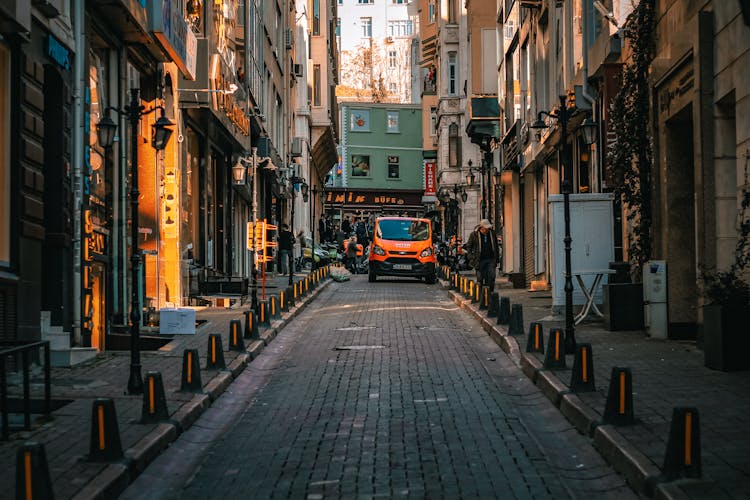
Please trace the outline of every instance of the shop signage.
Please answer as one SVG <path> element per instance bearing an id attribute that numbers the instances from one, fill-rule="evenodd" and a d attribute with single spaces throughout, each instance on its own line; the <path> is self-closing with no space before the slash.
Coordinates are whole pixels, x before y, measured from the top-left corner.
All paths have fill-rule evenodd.
<path id="1" fill-rule="evenodd" d="M 422 192 L 396 193 L 390 192 L 386 193 L 359 191 L 326 191 L 326 203 L 334 205 L 360 206 L 387 205 L 403 206 L 421 205 L 422 196 Z"/>
<path id="2" fill-rule="evenodd" d="M 95 256 L 102 256 L 106 254 L 106 235 L 103 233 L 95 230 L 95 225 L 92 220 L 91 211 L 87 209 L 84 213 L 84 233 L 85 243 L 83 248 L 84 252 L 84 261 L 89 262 L 93 260 Z"/>
<path id="3" fill-rule="evenodd" d="M 436 196 L 436 160 L 431 160 L 429 161 L 425 161 L 425 189 L 424 196 Z"/>
<path id="4" fill-rule="evenodd" d="M 197 38 L 187 24 L 184 18 L 180 3 L 176 0 L 149 0 L 149 28 L 165 51 L 187 79 L 194 80 L 196 75 Z"/>
<path id="5" fill-rule="evenodd" d="M 47 55 L 60 66 L 66 70 L 70 70 L 70 53 L 53 35 L 48 35 L 45 41 L 45 47 Z"/>
<path id="6" fill-rule="evenodd" d="M 212 102 L 215 109 L 223 111 L 226 116 L 239 130 L 243 135 L 249 136 L 250 131 L 250 122 L 248 117 L 244 110 L 239 106 L 233 92 L 231 92 L 230 87 L 232 83 L 237 84 L 235 79 L 230 70 L 222 61 L 221 57 L 217 54 L 212 55 L 210 77 L 210 88 L 218 92 L 212 92 L 213 96 Z"/>

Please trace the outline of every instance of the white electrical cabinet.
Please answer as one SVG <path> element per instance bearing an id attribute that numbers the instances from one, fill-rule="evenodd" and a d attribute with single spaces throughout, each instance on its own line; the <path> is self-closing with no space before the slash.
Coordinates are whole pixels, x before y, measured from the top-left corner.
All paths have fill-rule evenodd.
<path id="1" fill-rule="evenodd" d="M 665 260 L 652 260 L 645 263 L 643 267 L 644 320 L 647 333 L 653 338 L 658 339 L 668 339 L 668 310 L 667 306 L 668 302 L 667 291 L 667 265 Z"/>
<path id="2" fill-rule="evenodd" d="M 610 193 L 583 193 L 569 195 L 570 209 L 571 257 L 571 273 L 589 272 L 581 277 L 589 289 L 596 276 L 592 272 L 609 270 L 609 262 L 614 261 L 614 231 L 613 204 L 614 196 Z M 553 311 L 558 312 L 565 303 L 565 251 L 564 196 L 559 194 L 549 196 L 549 202 L 551 218 L 551 236 Z M 573 297 L 573 305 L 583 305 L 586 300 L 576 278 L 571 277 L 574 286 Z M 594 293 L 594 302 L 600 305 L 603 301 L 602 290 L 600 285 Z M 602 276 L 601 285 L 606 284 L 608 275 Z"/>

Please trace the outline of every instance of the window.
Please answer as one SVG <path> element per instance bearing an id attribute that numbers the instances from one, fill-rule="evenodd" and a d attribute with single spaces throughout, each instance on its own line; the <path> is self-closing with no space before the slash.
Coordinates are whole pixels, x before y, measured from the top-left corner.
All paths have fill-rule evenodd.
<path id="1" fill-rule="evenodd" d="M 392 51 L 388 51 L 388 64 L 390 68 L 396 68 L 397 66 L 397 52 L 394 50 L 390 50 Z"/>
<path id="2" fill-rule="evenodd" d="M 368 17 L 360 18 L 360 23 L 362 27 L 362 38 L 372 38 L 372 18 Z"/>
<path id="3" fill-rule="evenodd" d="M 388 155 L 388 179 L 399 179 L 399 156 L 394 156 Z"/>
<path id="4" fill-rule="evenodd" d="M 338 4 L 340 5 L 343 5 L 343 0 L 338 0 Z"/>
<path id="5" fill-rule="evenodd" d="M 437 134 L 437 107 L 430 107 L 430 135 L 432 136 L 436 136 Z"/>
<path id="6" fill-rule="evenodd" d="M 336 24 L 335 33 L 337 37 L 340 37 L 341 35 L 341 18 L 337 18 L 336 20 Z"/>
<path id="7" fill-rule="evenodd" d="M 389 92 L 393 94 L 395 94 L 397 91 L 397 85 L 395 82 L 391 82 L 390 84 L 389 82 Z"/>
<path id="8" fill-rule="evenodd" d="M 457 94 L 458 77 L 457 54 L 456 52 L 448 52 L 448 96 L 456 96 Z"/>
<path id="9" fill-rule="evenodd" d="M 448 0 L 448 23 L 453 24 L 457 23 L 457 17 L 456 13 L 457 5 L 457 0 Z"/>
<path id="10" fill-rule="evenodd" d="M 387 111 L 387 133 L 399 133 L 399 111 Z M 390 84 L 395 88 L 395 83 Z"/>
<path id="11" fill-rule="evenodd" d="M 454 121 L 449 127 L 449 167 L 458 167 L 461 163 L 461 149 L 460 138 L 458 132 L 458 126 Z"/>
<path id="12" fill-rule="evenodd" d="M 351 131 L 368 132 L 370 131 L 370 113 L 369 109 L 356 109 L 351 111 L 351 125 L 350 127 Z"/>
<path id="13" fill-rule="evenodd" d="M 320 35 L 320 0 L 313 0 L 313 35 L 318 36 Z"/>
<path id="14" fill-rule="evenodd" d="M 321 65 L 316 63 L 313 67 L 313 106 L 321 106 Z"/>
<path id="15" fill-rule="evenodd" d="M 10 129 L 8 125 L 11 121 L 10 110 L 10 52 L 8 47 L 0 41 L 0 122 L 6 125 L 0 128 L 0 266 L 10 266 L 10 224 L 11 220 L 10 207 L 10 196 L 11 192 L 10 179 Z"/>
<path id="16" fill-rule="evenodd" d="M 358 0 L 358 4 L 373 4 L 374 2 L 374 0 Z"/>
<path id="17" fill-rule="evenodd" d="M 436 20 L 436 13 L 435 4 L 434 0 L 430 0 L 428 7 L 428 22 L 433 24 Z"/>
<path id="18" fill-rule="evenodd" d="M 411 36 L 413 33 L 413 22 L 410 20 L 395 20 L 393 21 L 388 21 L 388 35 L 394 37 L 398 37 Z"/>
<path id="19" fill-rule="evenodd" d="M 408 2 L 408 0 L 392 0 L 392 3 L 395 4 L 407 4 Z"/>
<path id="20" fill-rule="evenodd" d="M 370 155 L 352 155 L 352 169 L 351 173 L 352 177 L 362 176 L 363 177 L 368 177 L 370 174 Z"/>

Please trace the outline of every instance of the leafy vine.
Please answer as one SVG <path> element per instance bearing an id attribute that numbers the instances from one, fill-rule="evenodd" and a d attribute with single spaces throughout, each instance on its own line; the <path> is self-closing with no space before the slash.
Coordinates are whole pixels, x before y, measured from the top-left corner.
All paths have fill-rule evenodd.
<path id="1" fill-rule="evenodd" d="M 652 220 L 651 192 L 653 156 L 650 129 L 650 99 L 649 68 L 654 55 L 655 0 L 641 0 L 628 17 L 624 26 L 624 36 L 630 43 L 632 54 L 622 71 L 622 85 L 611 106 L 611 128 L 616 137 L 607 150 L 608 166 L 608 176 L 613 184 L 615 194 L 621 197 L 625 207 L 626 217 L 630 227 L 628 255 L 632 274 L 639 278 L 642 265 L 651 258 L 652 246 L 651 224 Z"/>

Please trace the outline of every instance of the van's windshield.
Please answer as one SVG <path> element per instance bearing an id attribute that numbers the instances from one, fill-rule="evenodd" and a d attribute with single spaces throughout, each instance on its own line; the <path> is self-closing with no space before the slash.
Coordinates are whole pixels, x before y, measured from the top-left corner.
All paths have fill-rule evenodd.
<path id="1" fill-rule="evenodd" d="M 428 221 L 415 220 L 405 219 L 401 220 L 397 219 L 380 220 L 377 226 L 377 236 L 382 239 L 386 240 L 403 241 L 423 241 L 430 239 L 430 227 Z"/>

